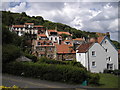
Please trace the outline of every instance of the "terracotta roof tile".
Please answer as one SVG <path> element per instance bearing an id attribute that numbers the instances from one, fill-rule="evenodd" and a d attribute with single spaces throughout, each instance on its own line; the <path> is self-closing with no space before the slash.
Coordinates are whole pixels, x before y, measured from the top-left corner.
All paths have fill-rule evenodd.
<path id="1" fill-rule="evenodd" d="M 75 52 L 71 47 L 70 49 L 70 45 L 64 45 L 66 44 L 58 45 L 56 43 L 57 53 L 75 53 Z"/>
<path id="2" fill-rule="evenodd" d="M 12 25 L 12 27 L 24 27 L 24 25 Z"/>
<path id="3" fill-rule="evenodd" d="M 64 34 L 71 35 L 69 32 L 58 32 L 59 35 Z"/>
<path id="4" fill-rule="evenodd" d="M 75 40 L 83 41 L 83 38 L 75 38 L 77 39 L 72 39 Z"/>
<path id="5" fill-rule="evenodd" d="M 44 34 L 38 34 L 38 36 L 43 37 L 48 37 Z"/>
<path id="6" fill-rule="evenodd" d="M 91 42 L 89 43 L 85 43 L 81 45 L 77 48 L 78 52 L 76 53 L 83 53 L 87 52 L 87 50 L 94 44 Z"/>
<path id="7" fill-rule="evenodd" d="M 24 23 L 27 25 L 34 25 L 34 23 Z"/>
<path id="8" fill-rule="evenodd" d="M 43 27 L 45 26 L 39 25 L 34 25 L 34 27 Z"/>
<path id="9" fill-rule="evenodd" d="M 100 36 L 102 37 L 98 37 L 97 40 L 98 43 L 101 43 L 104 38 L 104 36 Z"/>
<path id="10" fill-rule="evenodd" d="M 58 32 L 55 30 L 47 30 L 50 32 Z"/>

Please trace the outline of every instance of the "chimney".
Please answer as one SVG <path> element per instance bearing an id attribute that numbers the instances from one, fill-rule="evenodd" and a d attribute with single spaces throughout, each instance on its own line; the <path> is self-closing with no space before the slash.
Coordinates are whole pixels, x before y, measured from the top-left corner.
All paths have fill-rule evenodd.
<path id="1" fill-rule="evenodd" d="M 108 32 L 106 32 L 106 36 L 110 39 L 110 33 Z"/>

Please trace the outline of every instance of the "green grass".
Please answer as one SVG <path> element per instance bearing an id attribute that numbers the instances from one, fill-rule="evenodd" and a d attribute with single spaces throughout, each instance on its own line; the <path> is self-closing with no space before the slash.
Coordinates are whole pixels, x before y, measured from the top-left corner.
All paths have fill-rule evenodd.
<path id="1" fill-rule="evenodd" d="M 97 87 L 104 88 L 118 88 L 118 76 L 117 76 L 110 74 L 99 74 L 100 76 L 100 86 Z"/>

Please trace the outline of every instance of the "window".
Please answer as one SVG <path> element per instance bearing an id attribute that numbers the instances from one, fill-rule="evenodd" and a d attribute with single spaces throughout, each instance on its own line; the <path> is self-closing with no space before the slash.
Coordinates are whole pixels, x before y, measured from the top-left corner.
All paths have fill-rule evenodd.
<path id="1" fill-rule="evenodd" d="M 108 57 L 108 60 L 111 61 L 111 57 Z"/>
<path id="2" fill-rule="evenodd" d="M 108 49 L 105 49 L 106 52 L 108 52 Z"/>
<path id="3" fill-rule="evenodd" d="M 67 45 L 71 43 L 69 42 L 65 42 Z"/>
<path id="4" fill-rule="evenodd" d="M 95 56 L 95 51 L 92 51 L 92 56 Z"/>
<path id="5" fill-rule="evenodd" d="M 42 49 L 44 48 L 39 48 L 40 51 L 44 50 Z"/>
<path id="6" fill-rule="evenodd" d="M 107 43 L 107 41 L 104 42 Z"/>
<path id="7" fill-rule="evenodd" d="M 96 66 L 96 64 L 94 60 L 92 63 L 92 67 Z"/>
<path id="8" fill-rule="evenodd" d="M 38 42 L 38 45 L 40 45 L 40 42 Z"/>
<path id="9" fill-rule="evenodd" d="M 50 52 L 52 49 L 53 48 L 49 48 Z"/>
<path id="10" fill-rule="evenodd" d="M 52 36 L 51 39 L 52 41 Z"/>
<path id="11" fill-rule="evenodd" d="M 107 64 L 107 69 L 109 70 L 113 70 L 113 64 Z"/>
<path id="12" fill-rule="evenodd" d="M 57 40 L 57 37 L 55 37 L 55 40 Z"/>

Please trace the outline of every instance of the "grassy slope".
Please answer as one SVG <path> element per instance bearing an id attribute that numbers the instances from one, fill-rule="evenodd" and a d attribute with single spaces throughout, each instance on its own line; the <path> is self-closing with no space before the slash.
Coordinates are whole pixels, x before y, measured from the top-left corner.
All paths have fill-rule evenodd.
<path id="1" fill-rule="evenodd" d="M 101 85 L 97 87 L 104 88 L 118 88 L 118 77 L 114 75 L 110 74 L 99 74 L 100 76 L 100 83 Z"/>

